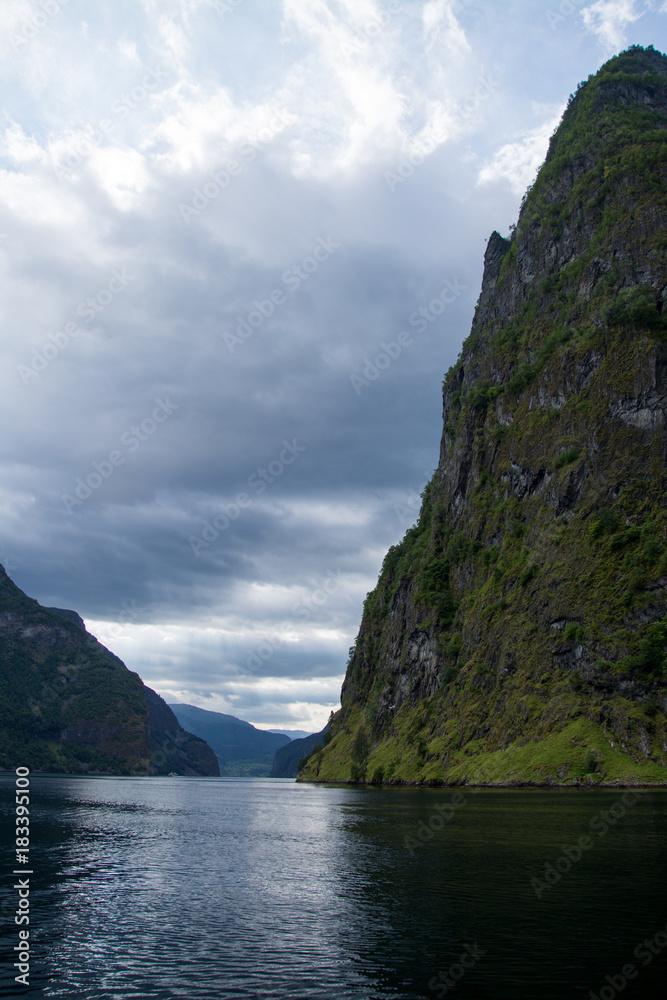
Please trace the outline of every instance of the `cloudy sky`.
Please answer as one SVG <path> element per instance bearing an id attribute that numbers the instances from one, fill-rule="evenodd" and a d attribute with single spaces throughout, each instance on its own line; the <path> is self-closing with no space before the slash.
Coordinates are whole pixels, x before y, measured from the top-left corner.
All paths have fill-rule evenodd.
<path id="1" fill-rule="evenodd" d="M 261 726 L 319 730 L 338 700 L 348 649 L 357 633 L 364 596 L 374 585 L 384 553 L 416 519 L 420 492 L 436 465 L 441 424 L 440 382 L 467 335 L 480 285 L 485 242 L 494 228 L 506 234 L 571 91 L 611 55 L 632 43 L 666 48 L 667 3 L 659 0 L 180 0 L 1 0 L 0 59 L 4 100 L 0 125 L 0 259 L 2 263 L 2 561 L 17 584 L 43 604 L 77 609 L 91 630 L 166 698 L 233 714 Z"/>

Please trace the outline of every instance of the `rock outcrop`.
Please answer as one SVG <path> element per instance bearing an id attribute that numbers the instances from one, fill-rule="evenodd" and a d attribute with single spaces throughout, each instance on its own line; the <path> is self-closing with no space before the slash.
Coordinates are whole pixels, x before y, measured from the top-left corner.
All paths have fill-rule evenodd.
<path id="1" fill-rule="evenodd" d="M 666 218 L 667 58 L 652 49 L 633 48 L 609 61 L 573 95 L 509 240 L 494 232 L 486 250 L 484 276 L 470 336 L 443 383 L 443 430 L 439 466 L 424 493 L 419 522 L 387 553 L 377 587 L 368 597 L 329 744 L 307 761 L 301 780 L 449 783 L 667 783 L 667 473 L 667 323 Z"/>

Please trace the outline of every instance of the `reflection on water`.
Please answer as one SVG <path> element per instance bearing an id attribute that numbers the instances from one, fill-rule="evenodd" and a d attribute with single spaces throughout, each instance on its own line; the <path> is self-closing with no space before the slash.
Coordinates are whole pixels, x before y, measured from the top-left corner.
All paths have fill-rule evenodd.
<path id="1" fill-rule="evenodd" d="M 15 985 L 11 971 L 0 982 L 0 995 L 95 1000 L 135 998 L 268 998 L 376 1000 L 457 997 L 479 1000 L 557 1000 L 590 996 L 652 999 L 665 996 L 666 951 L 632 953 L 667 926 L 667 792 L 638 790 L 623 801 L 623 791 L 543 790 L 464 790 L 455 795 L 443 789 L 366 789 L 304 785 L 269 779 L 139 779 L 31 777 L 33 831 L 31 917 L 34 951 L 30 989 Z M 13 777 L 0 777 L 2 800 L 3 890 L 12 903 Z M 16 926 L 6 920 L 1 930 L 8 955 L 17 941 Z M 637 974 L 621 988 L 623 965 L 632 964 Z M 582 836 L 590 840 L 584 850 L 576 845 Z"/>

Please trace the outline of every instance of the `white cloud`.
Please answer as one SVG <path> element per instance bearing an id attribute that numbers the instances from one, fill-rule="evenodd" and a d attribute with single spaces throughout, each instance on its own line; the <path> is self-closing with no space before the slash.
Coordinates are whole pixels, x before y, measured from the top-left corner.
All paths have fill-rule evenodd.
<path id="1" fill-rule="evenodd" d="M 452 0 L 430 0 L 424 6 L 422 18 L 429 45 L 433 45 L 436 40 L 442 44 L 449 57 L 460 61 L 472 51 L 464 30 L 454 14 Z"/>
<path id="2" fill-rule="evenodd" d="M 230 685 L 224 696 L 203 694 L 199 691 L 181 687 L 175 688 L 163 688 L 158 692 L 169 703 L 191 704 L 209 711 L 231 714 L 260 728 L 281 727 L 317 732 L 323 728 L 331 711 L 339 707 L 342 675 L 308 680 L 293 681 L 287 678 L 268 678 L 255 679 Z"/>
<path id="3" fill-rule="evenodd" d="M 379 5 L 369 2 L 357 7 L 347 3 L 337 16 L 323 0 L 284 0 L 285 26 L 294 27 L 311 49 L 311 54 L 293 68 L 282 90 L 286 105 L 299 107 L 302 129 L 293 146 L 295 165 L 300 175 L 313 172 L 322 177 L 334 169 L 344 171 L 367 161 L 377 149 L 388 145 L 399 129 L 405 99 L 392 75 L 393 37 L 398 27 L 395 16 L 383 17 Z"/>
<path id="4" fill-rule="evenodd" d="M 142 202 L 144 192 L 149 182 L 149 175 L 143 156 L 135 150 L 128 149 L 122 150 L 111 147 L 95 150 L 91 156 L 91 171 L 97 175 L 100 189 L 106 192 L 120 212 L 138 208 Z"/>
<path id="5" fill-rule="evenodd" d="M 564 104 L 556 115 L 551 114 L 542 124 L 526 133 L 519 141 L 503 145 L 480 170 L 478 176 L 478 184 L 491 183 L 506 179 L 517 194 L 522 194 L 533 181 L 547 151 L 550 137 L 558 124 L 564 109 Z"/>
<path id="6" fill-rule="evenodd" d="M 626 26 L 640 18 L 642 14 L 635 9 L 635 0 L 598 0 L 590 6 L 582 9 L 581 14 L 587 30 L 598 35 L 603 43 L 606 54 L 610 54 L 619 50 L 626 44 Z"/>
<path id="7" fill-rule="evenodd" d="M 316 51 L 294 68 L 281 93 L 287 105 L 300 107 L 302 129 L 293 139 L 294 166 L 299 176 L 327 177 L 333 173 L 348 172 L 372 162 L 388 150 L 410 153 L 422 149 L 425 142 L 431 152 L 448 140 L 460 127 L 460 105 L 473 97 L 483 75 L 462 26 L 456 18 L 451 0 L 430 0 L 416 17 L 421 20 L 424 50 L 420 60 L 405 59 L 405 36 L 415 29 L 415 15 L 401 4 L 380 5 L 367 0 L 363 5 L 347 1 L 334 12 L 331 5 L 321 0 L 285 0 L 285 24 L 293 27 Z"/>
<path id="8" fill-rule="evenodd" d="M 143 625 L 89 620 L 85 621 L 87 629 L 140 675 L 143 681 L 170 702 L 192 704 L 205 709 L 233 715 L 260 726 L 286 726 L 317 731 L 322 728 L 332 708 L 338 707 L 343 675 L 304 677 L 272 676 L 270 670 L 272 659 L 268 659 L 266 674 L 261 676 L 239 668 L 236 652 L 244 647 L 244 654 L 260 642 L 261 634 L 253 630 L 249 621 L 235 623 L 231 628 L 221 624 L 199 626 Z M 348 643 L 344 636 L 328 633 L 326 629 L 309 626 L 298 630 L 301 634 L 287 637 L 282 641 L 288 649 L 295 642 L 307 646 L 314 664 L 317 660 L 317 652 L 332 644 L 339 652 L 338 661 L 342 667 L 345 661 L 343 650 Z"/>
<path id="9" fill-rule="evenodd" d="M 34 137 L 26 135 L 19 123 L 13 123 L 5 129 L 0 146 L 1 151 L 17 164 L 26 164 L 32 162 L 46 163 L 48 159 L 46 152 L 36 141 Z"/>
<path id="10" fill-rule="evenodd" d="M 101 639 L 157 690 L 186 692 L 177 698 L 267 724 L 319 729 L 337 692 L 366 592 L 373 586 L 384 554 L 416 517 L 415 492 L 438 457 L 441 378 L 469 329 L 487 232 L 514 219 L 519 198 L 543 157 L 561 99 L 573 88 L 580 19 L 572 16 L 561 25 L 563 44 L 539 65 L 543 107 L 530 107 L 533 61 L 520 56 L 539 47 L 542 14 L 527 3 L 510 47 L 497 46 L 499 25 L 508 30 L 512 17 L 491 1 L 393 0 L 248 0 L 221 19 L 209 0 L 150 0 L 126 4 L 101 0 L 87 6 L 85 31 L 75 4 L 68 5 L 16 53 L 6 39 L 0 67 L 6 100 L 0 180 L 3 284 L 3 400 L 15 433 L 3 437 L 6 552 L 18 585 L 48 605 L 78 609 Z M 159 394 L 174 397 L 180 410 L 69 516 L 60 495 L 116 448 L 124 431 L 149 415 Z M 442 286 L 443 278 L 459 280 L 469 291 L 357 396 L 348 379 L 375 355 Z M 308 445 L 304 455 L 197 557 L 187 539 L 249 486 L 249 475 L 275 457 L 282 438 Z M 330 234 L 341 246 L 231 355 L 223 336 L 236 325 Z M 259 138 L 263 148 L 186 226 L 177 209 L 245 143 Z M 126 268 L 133 281 L 89 322 L 80 318 L 80 304 L 107 288 L 113 270 Z M 385 175 L 421 143 L 433 153 L 392 191 Z M 0 23 L 16 31 L 35 5 L 2 1 Z M 277 635 L 283 640 L 251 676 L 244 671 L 249 654 Z M 25 384 L 18 372 L 46 347 L 53 358 Z M 73 319 L 85 329 L 54 355 L 52 339 Z M 113 622 L 129 597 L 146 611 L 121 627 Z M 341 587 L 320 595 L 328 571 L 343 574 Z M 261 138 L 278 111 L 285 116 L 265 143 Z M 70 163 L 60 179 L 53 166 Z M 113 128 L 96 134 L 105 118 Z"/>

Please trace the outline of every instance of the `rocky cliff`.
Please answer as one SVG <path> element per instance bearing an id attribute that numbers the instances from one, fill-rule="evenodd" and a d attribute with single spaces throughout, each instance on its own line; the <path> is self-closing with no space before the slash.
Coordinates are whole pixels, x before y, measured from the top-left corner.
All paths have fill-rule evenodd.
<path id="1" fill-rule="evenodd" d="M 328 741 L 328 725 L 321 731 L 292 741 L 276 751 L 269 776 L 279 778 L 297 778 L 301 761 L 308 757 L 317 747 L 325 746 Z"/>
<path id="2" fill-rule="evenodd" d="M 443 434 L 438 468 L 424 493 L 419 521 L 386 556 L 376 589 L 368 595 L 328 745 L 309 758 L 299 777 L 303 780 L 445 783 L 666 783 L 667 777 L 667 551 L 665 411 L 667 407 L 666 208 L 667 58 L 652 49 L 633 48 L 608 62 L 573 95 L 509 239 L 493 233 L 487 246 L 482 287 L 469 337 L 443 384 Z"/>
<path id="3" fill-rule="evenodd" d="M 114 655 L 87 632 L 80 616 L 74 611 L 41 607 L 36 601 L 26 596 L 10 579 L 0 565 L 0 768 L 28 767 L 32 770 L 75 773 L 219 775 L 216 757 L 205 742 L 184 731 L 163 699 L 149 688 Z"/>

